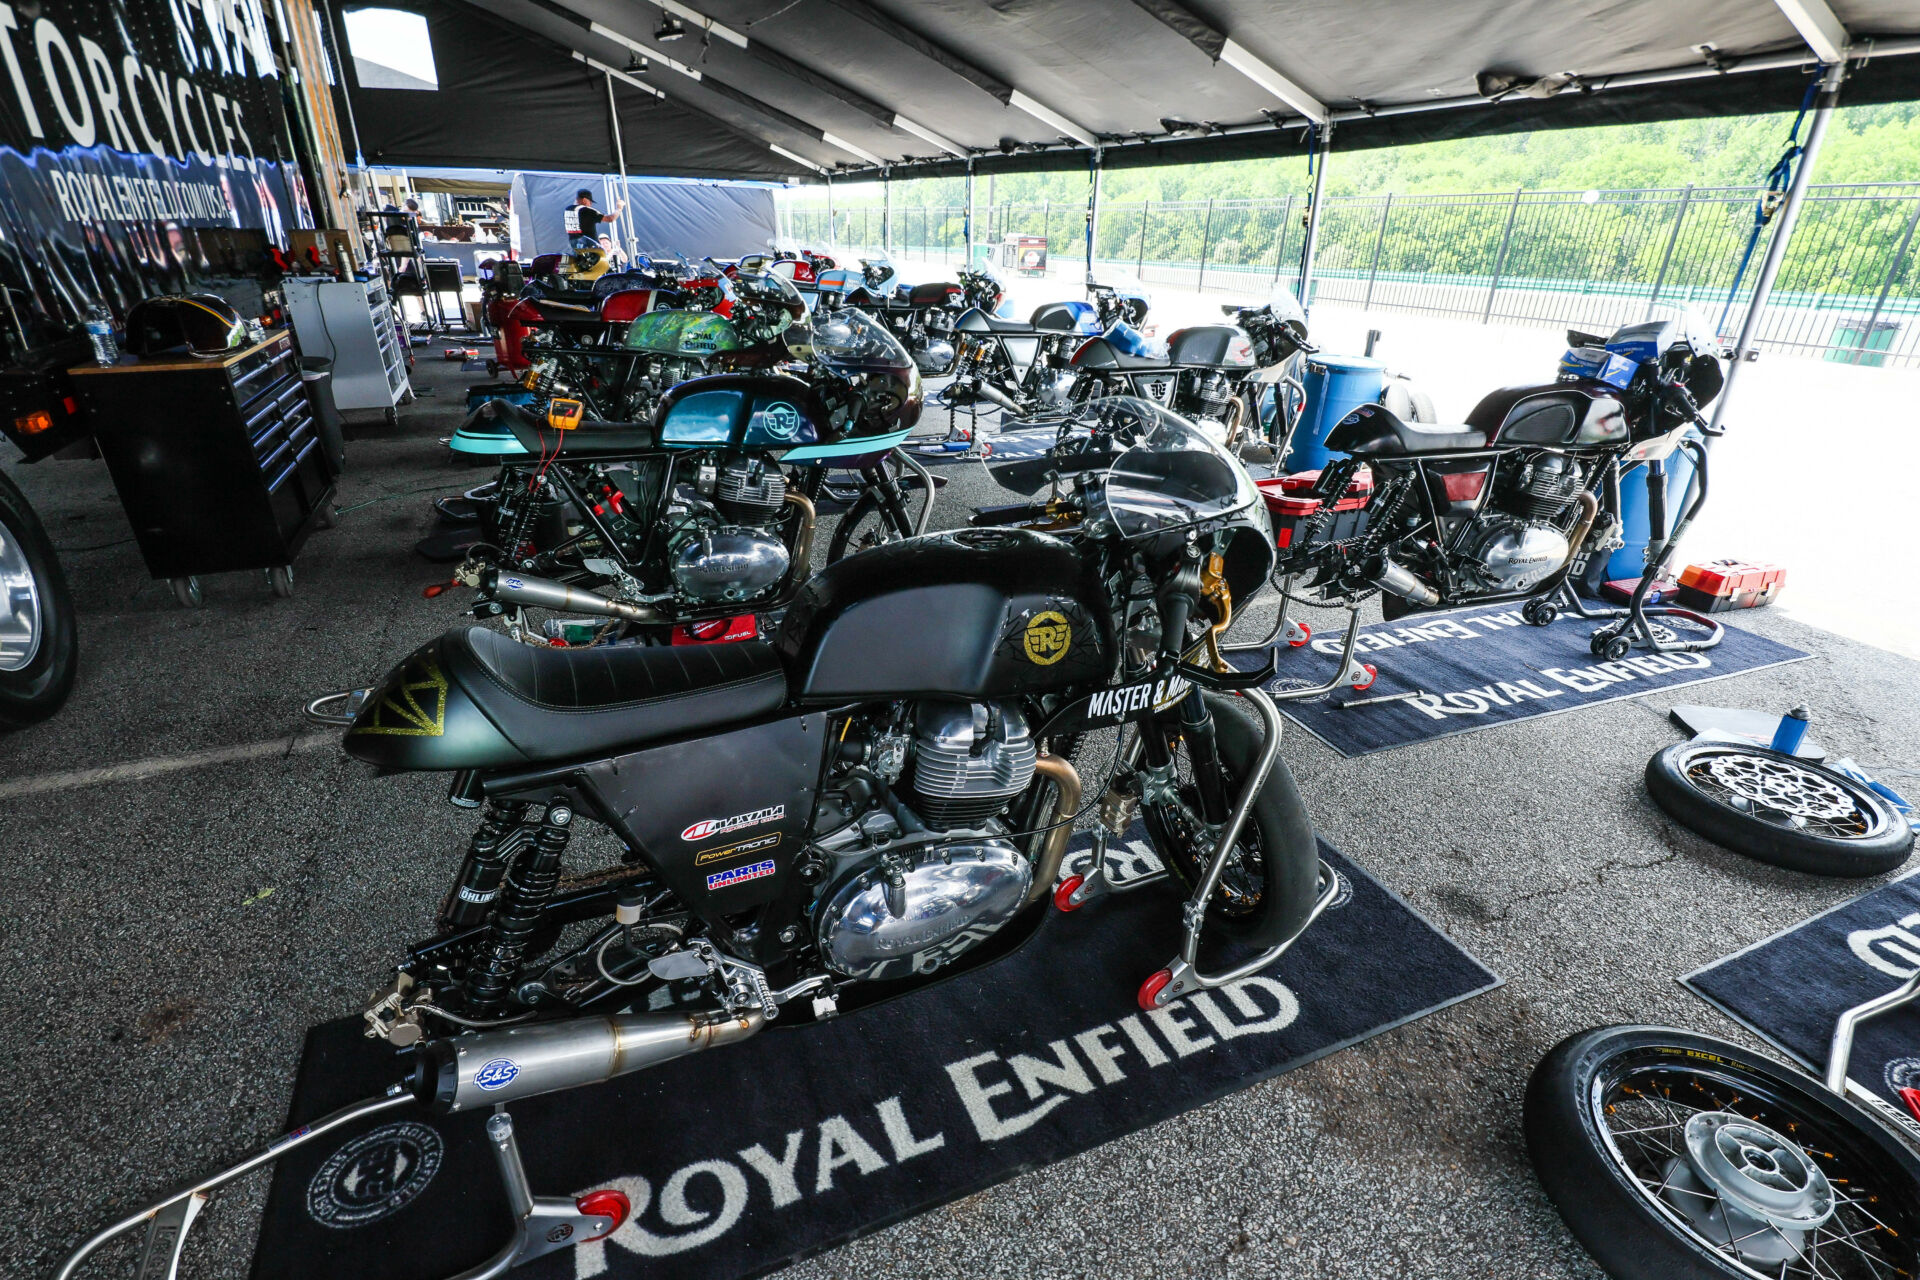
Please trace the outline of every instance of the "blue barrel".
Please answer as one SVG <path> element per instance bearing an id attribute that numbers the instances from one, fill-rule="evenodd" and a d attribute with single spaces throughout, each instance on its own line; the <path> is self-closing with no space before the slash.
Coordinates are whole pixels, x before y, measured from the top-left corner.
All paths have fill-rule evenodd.
<path id="1" fill-rule="evenodd" d="M 1307 360 L 1302 381 L 1305 391 L 1305 406 L 1280 471 L 1290 473 L 1323 468 L 1331 456 L 1324 443 L 1329 431 L 1344 417 L 1362 404 L 1378 402 L 1385 383 L 1385 366 L 1381 361 L 1363 356 L 1345 356 L 1317 353 Z"/>
<path id="2" fill-rule="evenodd" d="M 1606 580 L 1639 580 L 1646 566 L 1645 553 L 1651 534 L 1647 496 L 1645 467 L 1640 465 L 1621 477 L 1621 508 L 1623 547 L 1612 555 L 1606 569 Z M 1669 533 L 1682 513 L 1681 506 L 1694 471 L 1692 458 L 1684 452 L 1676 452 L 1665 460 L 1667 479 L 1666 520 Z"/>

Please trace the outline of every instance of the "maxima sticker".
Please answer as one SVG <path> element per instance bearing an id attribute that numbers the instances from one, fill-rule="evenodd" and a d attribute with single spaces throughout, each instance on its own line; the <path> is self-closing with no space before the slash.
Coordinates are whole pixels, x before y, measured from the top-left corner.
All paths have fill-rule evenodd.
<path id="1" fill-rule="evenodd" d="M 727 818 L 703 820 L 687 827 L 681 834 L 681 840 L 688 842 L 696 842 L 720 835 L 782 819 L 785 814 L 785 805 L 777 805 Z"/>
<path id="2" fill-rule="evenodd" d="M 706 885 L 709 890 L 730 886 L 773 875 L 775 871 L 775 863 L 771 860 L 766 860 L 750 865 L 728 869 L 706 876 Z"/>

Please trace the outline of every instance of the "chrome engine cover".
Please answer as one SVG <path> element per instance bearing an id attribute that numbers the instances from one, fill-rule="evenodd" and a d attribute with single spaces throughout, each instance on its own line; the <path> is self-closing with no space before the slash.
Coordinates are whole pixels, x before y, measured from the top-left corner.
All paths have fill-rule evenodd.
<path id="1" fill-rule="evenodd" d="M 1470 546 L 1467 555 L 1476 562 L 1473 572 L 1493 589 L 1514 593 L 1528 591 L 1555 572 L 1566 560 L 1572 550 L 1566 536 L 1554 528 L 1525 524 L 1503 516 L 1488 521 Z"/>
<path id="2" fill-rule="evenodd" d="M 674 550 L 670 568 L 677 593 L 686 600 L 713 603 L 736 602 L 752 599 L 778 583 L 787 574 L 791 561 L 784 542 L 763 530 L 747 527 L 716 527 L 692 536 Z"/>
<path id="3" fill-rule="evenodd" d="M 925 374 L 938 375 L 946 373 L 952 367 L 955 357 L 955 349 L 952 343 L 940 338 L 930 338 L 913 349 L 912 356 L 917 367 Z"/>
<path id="4" fill-rule="evenodd" d="M 889 979 L 934 972 L 996 932 L 1018 911 L 1032 883 L 1033 865 L 1007 841 L 988 838 L 928 850 L 903 872 L 904 888 L 893 890 L 897 900 L 904 899 L 904 911 L 897 915 L 888 907 L 889 886 L 885 868 L 876 859 L 863 864 L 820 900 L 813 921 L 820 951 L 833 971 L 855 979 Z"/>

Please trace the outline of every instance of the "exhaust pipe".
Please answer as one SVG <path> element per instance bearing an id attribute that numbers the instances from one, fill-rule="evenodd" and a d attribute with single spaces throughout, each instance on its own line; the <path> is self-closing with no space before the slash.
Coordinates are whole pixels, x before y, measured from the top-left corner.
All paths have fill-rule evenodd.
<path id="1" fill-rule="evenodd" d="M 1383 557 L 1381 571 L 1373 579 L 1374 585 L 1418 605 L 1429 606 L 1439 603 L 1441 597 L 1409 571 L 1391 560 Z"/>
<path id="2" fill-rule="evenodd" d="M 469 585 L 486 587 L 499 602 L 559 611 L 614 617 L 640 623 L 659 622 L 663 620 L 658 611 L 649 606 L 622 601 L 546 579 L 529 576 L 505 570 L 496 570 Z"/>
<path id="3" fill-rule="evenodd" d="M 1072 818 L 1081 806 L 1082 782 L 1069 760 L 1043 753 L 1036 761 L 1035 770 L 1053 780 L 1059 793 L 1053 820 L 1053 830 L 1049 832 L 1036 859 L 1033 881 L 1022 907 L 1026 907 L 1052 892 L 1073 833 Z"/>
<path id="4" fill-rule="evenodd" d="M 985 379 L 976 379 L 975 388 L 980 395 L 1006 410 L 1016 415 L 1024 416 L 1027 411 L 1014 399 L 998 387 Z"/>
<path id="5" fill-rule="evenodd" d="M 713 1047 L 737 1043 L 761 1031 L 766 1018 L 757 1010 L 731 1018 L 716 1011 L 705 1014 L 633 1014 L 590 1017 L 459 1035 L 432 1043 L 416 1065 L 408 1086 L 413 1095 L 442 1115 L 468 1111 L 605 1081 Z"/>

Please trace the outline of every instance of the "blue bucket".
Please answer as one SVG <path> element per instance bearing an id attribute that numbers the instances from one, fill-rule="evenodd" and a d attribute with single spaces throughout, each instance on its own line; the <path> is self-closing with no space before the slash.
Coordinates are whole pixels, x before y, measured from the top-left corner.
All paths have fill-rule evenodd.
<path id="1" fill-rule="evenodd" d="M 1606 570 L 1606 580 L 1639 579 L 1646 567 L 1645 552 L 1650 539 L 1650 522 L 1646 485 L 1646 469 L 1643 465 L 1626 472 L 1621 478 L 1621 532 L 1625 545 L 1609 558 Z M 1695 469 L 1691 457 L 1683 452 L 1676 452 L 1665 460 L 1667 476 L 1666 518 L 1669 531 L 1682 513 L 1681 506 Z"/>
<path id="2" fill-rule="evenodd" d="M 1363 356 L 1345 356 L 1318 353 L 1307 359 L 1303 381 L 1306 402 L 1287 454 L 1278 470 L 1284 474 L 1323 468 L 1332 456 L 1323 441 L 1338 422 L 1362 404 L 1378 402 L 1384 388 L 1385 366 L 1381 361 Z"/>

